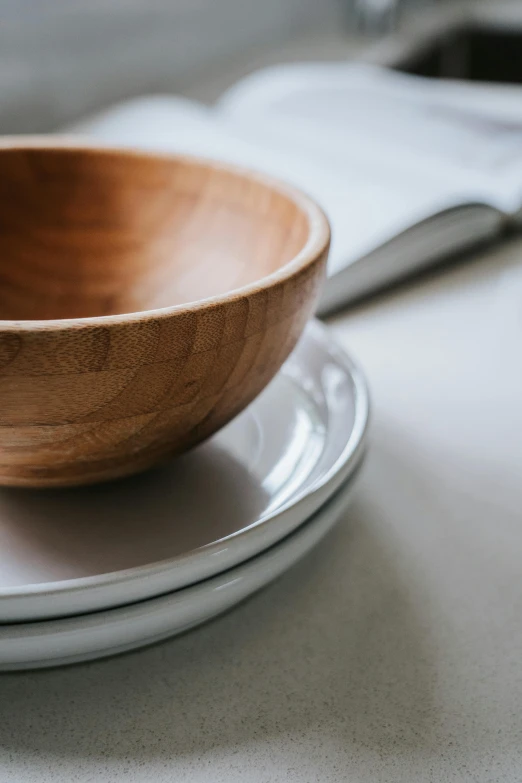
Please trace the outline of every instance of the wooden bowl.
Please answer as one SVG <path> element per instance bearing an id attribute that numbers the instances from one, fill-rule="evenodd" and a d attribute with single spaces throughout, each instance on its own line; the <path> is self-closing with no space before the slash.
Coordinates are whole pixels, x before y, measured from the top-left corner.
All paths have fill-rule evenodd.
<path id="1" fill-rule="evenodd" d="M 293 348 L 315 306 L 325 266 L 329 241 L 328 223 L 318 207 L 298 191 L 253 173 L 194 159 L 70 145 L 66 142 L 22 138 L 3 140 L 0 149 L 0 485 L 63 486 L 107 480 L 140 471 L 207 438 L 241 411 L 269 382 Z"/>

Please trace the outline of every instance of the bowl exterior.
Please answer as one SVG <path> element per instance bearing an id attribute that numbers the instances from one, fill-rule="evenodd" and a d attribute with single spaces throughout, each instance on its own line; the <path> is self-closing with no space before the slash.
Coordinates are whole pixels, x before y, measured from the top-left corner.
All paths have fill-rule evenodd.
<path id="1" fill-rule="evenodd" d="M 327 249 L 291 277 L 224 301 L 107 320 L 103 325 L 92 325 L 87 321 L 45 329 L 24 328 L 0 330 L 0 484 L 37 487 L 77 485 L 113 479 L 141 471 L 161 460 L 188 449 L 213 434 L 249 404 L 271 380 L 294 347 L 316 305 L 326 263 Z"/>

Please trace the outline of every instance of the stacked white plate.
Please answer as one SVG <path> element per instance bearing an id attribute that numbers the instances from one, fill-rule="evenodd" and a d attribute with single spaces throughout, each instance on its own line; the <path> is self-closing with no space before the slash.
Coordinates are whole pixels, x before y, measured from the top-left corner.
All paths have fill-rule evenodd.
<path id="1" fill-rule="evenodd" d="M 364 379 L 348 357 L 332 342 L 323 326 L 311 322 L 296 350 L 273 382 L 247 410 L 204 445 L 165 466 L 132 479 L 81 489 L 36 491 L 5 489 L 0 490 L 0 670 L 31 668 L 88 660 L 129 650 L 180 633 L 220 613 L 273 580 L 312 548 L 331 528 L 347 504 L 364 451 L 369 405 Z"/>

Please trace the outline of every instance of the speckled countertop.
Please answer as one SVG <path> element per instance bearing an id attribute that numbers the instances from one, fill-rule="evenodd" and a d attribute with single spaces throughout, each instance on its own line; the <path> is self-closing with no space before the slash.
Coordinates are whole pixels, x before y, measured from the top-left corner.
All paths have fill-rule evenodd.
<path id="1" fill-rule="evenodd" d="M 368 374 L 374 402 L 371 450 L 351 511 L 311 556 L 266 590 L 223 617 L 180 638 L 112 660 L 60 670 L 0 676 L 0 783 L 149 782 L 267 783 L 276 781 L 377 783 L 518 782 L 522 779 L 522 364 L 522 243 L 515 241 L 484 252 L 460 266 L 433 274 L 330 321 L 333 334 L 353 353 Z"/>

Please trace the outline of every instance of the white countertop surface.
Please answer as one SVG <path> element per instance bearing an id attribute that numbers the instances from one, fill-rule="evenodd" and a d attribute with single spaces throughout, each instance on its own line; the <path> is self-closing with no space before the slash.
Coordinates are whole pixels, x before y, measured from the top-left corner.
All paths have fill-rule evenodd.
<path id="1" fill-rule="evenodd" d="M 314 553 L 275 584 L 224 617 L 178 639 L 119 658 L 73 668 L 0 676 L 0 781 L 24 783 L 208 781 L 263 783 L 274 781 L 383 783 L 522 780 L 522 358 L 522 242 L 511 242 L 449 271 L 440 271 L 332 320 L 331 330 L 362 364 L 370 381 L 374 403 L 371 449 L 354 505 L 336 529 Z"/>

